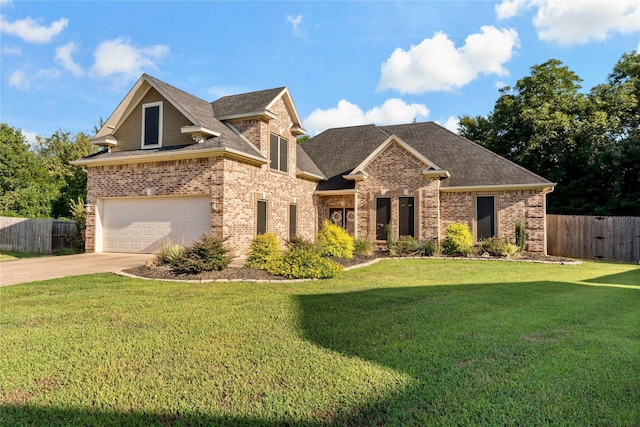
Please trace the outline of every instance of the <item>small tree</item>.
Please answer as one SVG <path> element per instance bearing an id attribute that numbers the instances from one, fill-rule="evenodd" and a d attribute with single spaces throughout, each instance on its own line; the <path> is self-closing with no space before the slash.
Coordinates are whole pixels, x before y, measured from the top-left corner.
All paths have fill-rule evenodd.
<path id="1" fill-rule="evenodd" d="M 526 235 L 524 227 L 521 221 L 517 221 L 515 225 L 516 243 L 520 251 L 524 250 L 525 245 L 526 241 Z"/>

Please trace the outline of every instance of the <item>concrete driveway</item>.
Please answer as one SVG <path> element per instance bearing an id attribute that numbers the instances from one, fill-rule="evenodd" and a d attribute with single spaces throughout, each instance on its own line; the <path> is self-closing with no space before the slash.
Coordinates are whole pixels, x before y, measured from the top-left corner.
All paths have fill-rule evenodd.
<path id="1" fill-rule="evenodd" d="M 110 272 L 114 272 L 123 269 L 142 265 L 148 260 L 155 259 L 153 254 L 93 253 L 73 255 L 30 258 L 0 263 L 0 286 L 5 286 L 34 281 L 44 280 L 76 275 Z"/>

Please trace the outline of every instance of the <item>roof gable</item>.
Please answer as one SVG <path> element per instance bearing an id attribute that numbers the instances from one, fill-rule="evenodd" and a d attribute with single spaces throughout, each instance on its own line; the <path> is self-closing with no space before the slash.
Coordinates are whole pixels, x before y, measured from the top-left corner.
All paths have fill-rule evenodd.
<path id="1" fill-rule="evenodd" d="M 277 118 L 276 114 L 272 110 L 278 99 L 282 99 L 292 120 L 292 133 L 300 135 L 305 133 L 300 117 L 287 87 L 269 89 L 241 94 L 225 96 L 211 103 L 216 116 L 221 120 L 229 120 L 256 117 L 264 118 L 268 120 Z"/>
<path id="2" fill-rule="evenodd" d="M 419 152 L 395 135 L 391 135 L 365 159 L 349 173 L 353 175 L 364 173 L 364 169 L 389 147 L 394 144 L 396 144 L 409 153 L 414 157 L 428 169 L 439 170 L 441 169 Z"/>

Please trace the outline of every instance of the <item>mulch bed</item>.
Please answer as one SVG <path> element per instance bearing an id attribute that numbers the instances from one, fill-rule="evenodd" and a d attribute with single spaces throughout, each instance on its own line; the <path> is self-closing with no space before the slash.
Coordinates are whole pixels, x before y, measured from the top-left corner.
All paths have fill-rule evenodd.
<path id="1" fill-rule="evenodd" d="M 124 270 L 125 273 L 140 277 L 156 279 L 175 280 L 192 280 L 196 281 L 211 280 L 275 281 L 280 280 L 287 280 L 287 278 L 271 274 L 265 271 L 242 267 L 230 267 L 222 271 L 218 271 L 204 272 L 196 275 L 184 274 L 177 274 L 172 272 L 169 266 L 165 265 L 160 266 L 153 265 L 149 266 L 140 266 Z M 517 257 L 509 260 L 519 261 L 549 262 L 567 264 L 576 264 L 575 260 L 567 258 L 552 256 L 545 256 L 541 254 L 531 253 L 522 253 Z M 379 251 L 370 256 L 356 254 L 353 259 L 333 259 L 346 268 L 366 263 L 377 258 L 386 258 L 390 257 L 388 251 Z M 491 258 L 494 259 L 506 259 L 504 258 Z"/>

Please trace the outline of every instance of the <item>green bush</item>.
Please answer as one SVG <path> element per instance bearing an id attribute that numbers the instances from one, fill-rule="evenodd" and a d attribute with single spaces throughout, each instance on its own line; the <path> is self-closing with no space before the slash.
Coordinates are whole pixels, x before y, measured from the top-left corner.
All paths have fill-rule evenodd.
<path id="1" fill-rule="evenodd" d="M 485 252 L 492 256 L 504 256 L 505 250 L 505 245 L 507 242 L 500 238 L 495 237 L 485 239 L 480 242 L 480 249 Z"/>
<path id="2" fill-rule="evenodd" d="M 297 236 L 295 236 L 289 240 L 285 242 L 288 249 L 296 248 L 305 249 L 311 249 L 315 247 L 314 243 L 304 238 Z"/>
<path id="3" fill-rule="evenodd" d="M 518 247 L 520 251 L 524 250 L 525 245 L 526 241 L 526 233 L 523 225 L 521 221 L 517 221 L 515 225 L 516 242 L 516 246 Z"/>
<path id="4" fill-rule="evenodd" d="M 342 271 L 343 267 L 332 260 L 322 257 L 318 252 L 311 248 L 291 248 L 284 253 L 282 259 L 277 268 L 269 271 L 269 272 L 289 278 L 306 278 L 321 279 L 333 277 Z"/>
<path id="5" fill-rule="evenodd" d="M 353 238 L 341 227 L 326 220 L 323 223 L 322 228 L 318 234 L 318 240 L 320 255 L 326 257 L 332 257 L 336 258 L 349 259 L 353 258 L 354 245 Z"/>
<path id="6" fill-rule="evenodd" d="M 167 242 L 163 240 L 160 244 L 160 248 L 155 253 L 156 260 L 159 265 L 170 264 L 182 256 L 184 249 L 182 245 L 171 242 Z"/>
<path id="7" fill-rule="evenodd" d="M 264 270 L 268 270 L 276 267 L 281 262 L 282 256 L 277 236 L 272 233 L 265 233 L 257 236 L 253 239 L 248 257 L 245 266 L 249 268 Z"/>
<path id="8" fill-rule="evenodd" d="M 354 239 L 354 253 L 367 256 L 371 256 L 373 253 L 373 243 L 369 240 L 365 238 L 357 237 L 359 238 Z"/>
<path id="9" fill-rule="evenodd" d="M 402 255 L 411 255 L 417 253 L 421 243 L 411 236 L 404 235 L 400 236 L 398 240 L 391 243 L 389 247 L 389 251 L 391 256 Z"/>
<path id="10" fill-rule="evenodd" d="M 447 229 L 447 236 L 443 242 L 443 253 L 450 256 L 467 256 L 474 252 L 473 243 L 473 239 L 470 231 L 467 225 L 462 223 L 453 223 Z"/>
<path id="11" fill-rule="evenodd" d="M 420 242 L 419 241 L 419 246 L 417 250 L 420 255 L 423 256 L 433 256 L 439 253 L 439 248 L 436 242 L 429 240 L 424 240 Z"/>
<path id="12" fill-rule="evenodd" d="M 224 246 L 225 239 L 221 239 L 214 236 L 203 235 L 200 239 L 184 249 L 181 255 L 170 264 L 173 272 L 180 274 L 196 274 L 208 271 L 217 271 L 224 270 L 232 260 L 228 253 L 228 249 Z"/>

